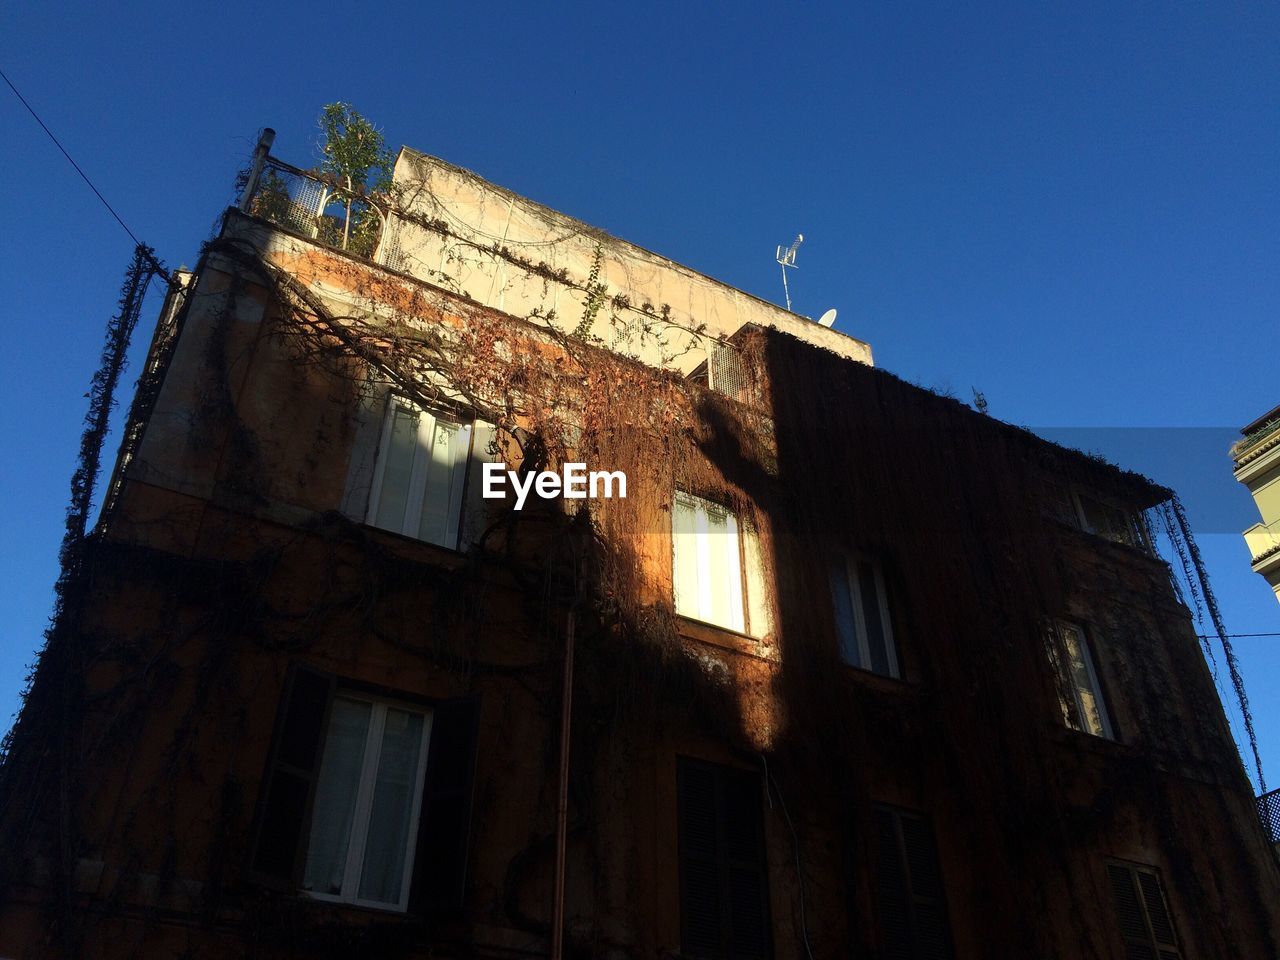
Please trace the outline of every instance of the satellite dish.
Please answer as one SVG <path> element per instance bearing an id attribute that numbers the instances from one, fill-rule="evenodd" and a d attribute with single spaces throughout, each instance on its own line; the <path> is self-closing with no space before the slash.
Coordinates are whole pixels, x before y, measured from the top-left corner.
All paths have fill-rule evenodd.
<path id="1" fill-rule="evenodd" d="M 834 308 L 828 310 L 819 318 L 818 323 L 825 327 L 830 327 L 833 325 L 837 315 L 837 310 Z"/>

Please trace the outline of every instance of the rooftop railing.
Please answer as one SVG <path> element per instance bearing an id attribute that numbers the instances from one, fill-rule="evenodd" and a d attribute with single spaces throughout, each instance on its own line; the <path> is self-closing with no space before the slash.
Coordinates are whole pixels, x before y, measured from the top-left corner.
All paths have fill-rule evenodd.
<path id="1" fill-rule="evenodd" d="M 239 207 L 243 211 L 328 246 L 368 259 L 377 261 L 387 221 L 387 213 L 377 201 L 360 191 L 346 188 L 334 177 L 316 172 L 299 169 L 270 156 L 264 156 L 247 185 Z"/>
<path id="2" fill-rule="evenodd" d="M 1257 797 L 1257 810 L 1265 833 L 1272 844 L 1280 845 L 1280 788 Z"/>
<path id="3" fill-rule="evenodd" d="M 1264 440 L 1280 431 L 1280 416 L 1263 423 L 1246 434 L 1233 445 L 1231 452 L 1234 458 L 1238 459 Z"/>

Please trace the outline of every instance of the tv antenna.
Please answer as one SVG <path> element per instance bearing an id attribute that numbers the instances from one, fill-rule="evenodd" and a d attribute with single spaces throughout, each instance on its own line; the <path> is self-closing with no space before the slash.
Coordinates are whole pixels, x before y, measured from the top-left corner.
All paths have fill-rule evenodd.
<path id="1" fill-rule="evenodd" d="M 789 247 L 784 249 L 780 244 L 776 249 L 776 259 L 781 267 L 787 311 L 791 311 L 792 307 L 787 280 L 787 267 L 796 268 L 796 255 L 798 248 L 803 242 L 803 234 L 797 234 L 796 238 Z"/>

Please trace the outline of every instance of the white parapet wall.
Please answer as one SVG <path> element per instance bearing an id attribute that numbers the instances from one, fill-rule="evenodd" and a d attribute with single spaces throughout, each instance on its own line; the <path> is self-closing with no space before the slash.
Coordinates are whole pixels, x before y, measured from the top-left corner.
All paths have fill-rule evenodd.
<path id="1" fill-rule="evenodd" d="M 404 147 L 393 169 L 400 214 L 392 214 L 376 258 L 387 266 L 509 314 L 551 322 L 563 330 L 589 333 L 605 346 L 650 364 L 690 372 L 706 360 L 708 347 L 750 325 L 777 329 L 861 363 L 872 364 L 870 345 L 823 326 L 493 184 L 471 172 Z"/>

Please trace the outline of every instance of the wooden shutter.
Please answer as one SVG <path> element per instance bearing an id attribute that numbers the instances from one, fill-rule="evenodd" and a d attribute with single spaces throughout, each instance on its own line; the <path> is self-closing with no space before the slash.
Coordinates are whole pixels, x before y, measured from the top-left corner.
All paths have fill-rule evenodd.
<path id="1" fill-rule="evenodd" d="M 875 883 L 883 957 L 887 960 L 947 960 L 952 954 L 942 878 L 932 829 L 927 819 L 919 815 L 886 807 L 877 807 L 873 810 L 875 833 Z"/>
<path id="2" fill-rule="evenodd" d="M 483 471 L 485 463 L 502 462 L 501 454 L 490 453 L 490 446 L 497 441 L 497 426 L 484 420 L 476 420 L 473 426 L 462 513 L 462 529 L 458 549 L 465 551 L 480 540 L 493 518 L 497 516 L 505 505 L 504 501 L 486 499 L 483 495 Z"/>
<path id="3" fill-rule="evenodd" d="M 1070 489 L 1054 481 L 1046 479 L 1041 484 L 1040 509 L 1043 515 L 1077 529 L 1080 529 L 1080 517 Z"/>
<path id="4" fill-rule="evenodd" d="M 1112 863 L 1107 865 L 1107 870 L 1120 929 L 1125 944 L 1127 960 L 1179 960 L 1180 955 L 1174 930 L 1158 875 L 1152 870 L 1121 864 Z"/>
<path id="5" fill-rule="evenodd" d="M 431 735 L 410 905 L 412 912 L 447 912 L 461 909 L 465 890 L 479 713 L 479 698 L 471 697 L 437 703 L 433 709 Z"/>
<path id="6" fill-rule="evenodd" d="M 884 960 L 909 960 L 913 956 L 911 931 L 912 919 L 909 884 L 898 838 L 896 817 L 890 810 L 878 809 L 874 812 L 876 839 L 876 887 L 881 938 Z"/>
<path id="7" fill-rule="evenodd" d="M 1149 871 L 1135 871 L 1155 943 L 1158 947 L 1161 960 L 1177 957 L 1176 948 L 1177 942 L 1158 876 Z"/>
<path id="8" fill-rule="evenodd" d="M 303 841 L 309 821 L 309 810 L 319 768 L 328 713 L 335 685 L 334 677 L 302 664 L 293 664 L 286 679 L 258 812 L 251 874 L 258 882 L 283 889 L 297 889 L 301 870 Z"/>
<path id="9" fill-rule="evenodd" d="M 771 956 L 771 927 L 759 777 L 753 773 L 679 757 L 677 776 L 681 927 L 681 949 L 684 956 L 740 960 L 754 960 Z"/>
<path id="10" fill-rule="evenodd" d="M 718 956 L 723 940 L 720 895 L 723 883 L 718 854 L 717 817 L 717 786 L 714 770 L 711 766 L 680 758 L 677 773 L 681 934 L 682 951 L 692 956 Z"/>
<path id="11" fill-rule="evenodd" d="M 770 581 L 767 576 L 759 536 L 756 530 L 751 524 L 745 522 L 740 525 L 739 530 L 741 536 L 749 634 L 757 638 L 763 638 L 773 632 L 773 626 Z"/>

